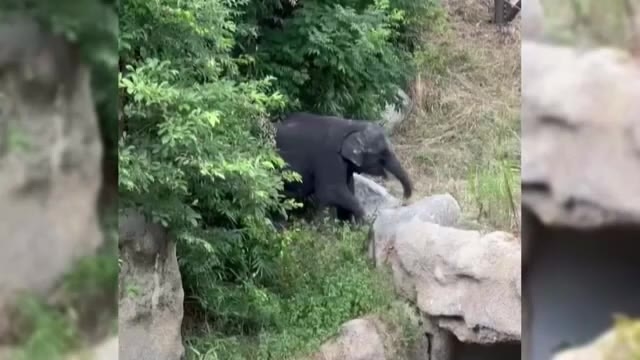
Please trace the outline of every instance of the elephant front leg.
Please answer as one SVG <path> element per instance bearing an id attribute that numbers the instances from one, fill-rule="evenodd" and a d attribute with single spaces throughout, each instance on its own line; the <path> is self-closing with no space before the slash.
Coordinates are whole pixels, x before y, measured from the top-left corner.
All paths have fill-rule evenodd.
<path id="1" fill-rule="evenodd" d="M 335 157 L 326 159 L 321 163 L 322 171 L 318 171 L 315 181 L 315 187 L 317 199 L 321 206 L 331 206 L 337 208 L 338 212 L 338 216 L 346 216 L 348 212 L 354 217 L 355 221 L 359 223 L 363 221 L 365 213 L 361 205 L 354 195 L 353 186 L 353 172 L 349 170 L 339 154 L 334 154 Z"/>
<path id="2" fill-rule="evenodd" d="M 354 220 L 354 214 L 350 211 L 349 210 L 342 207 L 337 207 L 336 212 L 336 213 L 338 220 L 343 221 L 350 221 Z M 348 173 L 347 182 L 347 186 L 350 193 L 355 195 L 355 189 L 354 182 L 353 173 Z M 357 202 L 357 197 L 356 200 Z"/>
<path id="3" fill-rule="evenodd" d="M 354 195 L 345 185 L 341 187 L 330 187 L 318 194 L 318 199 L 321 204 L 325 206 L 332 206 L 337 208 L 337 215 L 340 220 L 350 220 L 352 216 L 356 223 L 362 223 L 365 216 L 365 212 Z"/>

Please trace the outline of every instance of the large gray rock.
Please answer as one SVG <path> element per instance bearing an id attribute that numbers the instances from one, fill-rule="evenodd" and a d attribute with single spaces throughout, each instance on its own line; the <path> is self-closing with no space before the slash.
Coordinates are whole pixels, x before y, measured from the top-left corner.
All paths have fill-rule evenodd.
<path id="1" fill-rule="evenodd" d="M 416 305 L 433 326 L 425 332 L 431 333 L 433 343 L 444 343 L 437 351 L 446 352 L 450 347 L 449 333 L 463 343 L 490 344 L 519 341 L 521 337 L 521 243 L 511 235 L 503 232 L 482 233 L 477 231 L 462 230 L 451 227 L 458 222 L 460 208 L 450 195 L 439 195 L 424 199 L 421 207 L 411 208 L 419 203 L 406 208 L 383 210 L 372 226 L 369 251 L 378 266 L 387 266 L 391 268 L 394 283 L 399 294 Z M 452 354 L 441 354 L 430 359 L 448 359 Z"/>
<path id="2" fill-rule="evenodd" d="M 356 197 L 365 210 L 366 216 L 374 218 L 378 215 L 379 211 L 383 209 L 394 208 L 399 206 L 403 203 L 387 191 L 385 187 L 368 178 L 358 174 L 354 174 L 354 187 Z"/>
<path id="3" fill-rule="evenodd" d="M 640 122 L 636 119 L 640 109 L 640 69 L 637 62 L 624 52 L 612 49 L 601 49 L 584 51 L 523 41 L 522 48 L 522 123 L 522 163 L 523 205 L 527 207 L 546 225 L 563 225 L 579 228 L 592 228 L 610 224 L 640 222 L 640 172 Z"/>
<path id="4" fill-rule="evenodd" d="M 377 263 L 378 258 L 377 254 L 379 249 L 394 245 L 388 243 L 393 237 L 398 224 L 406 223 L 414 219 L 449 226 L 453 226 L 458 223 L 461 214 L 461 210 L 457 201 L 449 194 L 439 194 L 430 196 L 410 205 L 402 207 L 389 209 L 382 209 L 374 221 L 371 230 L 372 237 L 368 245 L 368 252 L 370 257 Z M 389 264 L 394 270 L 393 274 L 395 279 L 395 283 L 398 290 L 412 299 L 413 288 L 406 289 L 403 285 L 405 284 L 404 277 L 405 273 L 400 268 L 396 269 L 400 265 L 393 261 Z"/>
<path id="5" fill-rule="evenodd" d="M 390 264 L 396 284 L 408 300 L 415 302 L 422 312 L 437 320 L 438 327 L 450 330 L 461 342 L 482 343 L 492 343 L 519 340 L 521 335 L 521 281 L 520 277 L 521 251 L 519 242 L 508 233 L 494 232 L 484 235 L 480 232 L 450 228 L 415 218 L 410 221 L 396 224 L 393 231 L 374 233 L 376 264 Z"/>
<path id="6" fill-rule="evenodd" d="M 459 223 L 461 213 L 461 209 L 457 201 L 449 194 L 435 194 L 437 195 L 428 196 L 416 202 L 406 206 L 400 207 L 391 207 L 379 209 L 378 214 L 373 226 L 376 233 L 386 233 L 386 230 L 394 230 L 396 224 L 407 222 L 414 218 L 447 226 L 453 226 Z"/>
<path id="7" fill-rule="evenodd" d="M 120 273 L 119 329 L 120 343 L 120 360 L 180 360 L 184 354 L 181 333 L 181 327 L 183 316 L 183 302 L 184 294 L 176 256 L 176 246 L 174 241 L 170 239 L 165 229 L 146 220 L 144 216 L 132 210 L 128 210 L 122 214 L 119 220 L 120 252 L 123 263 Z"/>
<path id="8" fill-rule="evenodd" d="M 372 317 L 352 320 L 342 325 L 336 337 L 323 344 L 318 352 L 311 357 L 312 360 L 391 360 L 392 358 L 387 356 L 385 348 L 386 336 L 387 336 L 385 328 L 382 322 Z"/>
<path id="9" fill-rule="evenodd" d="M 529 320 L 529 359 L 547 359 L 558 350 L 558 343 L 580 347 L 561 352 L 556 359 L 573 359 L 629 358 L 620 344 L 612 344 L 618 353 L 605 354 L 604 350 L 614 338 L 609 333 L 591 344 L 587 344 L 610 323 L 612 312 L 633 314 L 638 312 L 638 291 L 625 285 L 639 277 L 635 259 L 637 231 L 627 225 L 640 223 L 640 166 L 640 126 L 637 118 L 640 108 L 640 69 L 636 60 L 624 51 L 610 48 L 580 49 L 524 41 L 522 45 L 522 187 L 523 210 L 528 214 L 523 225 L 524 265 L 526 284 L 529 295 L 524 300 Z M 584 319 L 583 307 L 589 307 L 589 317 Z M 569 299 L 582 298 L 578 307 Z"/>
<path id="10" fill-rule="evenodd" d="M 75 260 L 83 256 L 93 254 L 104 240 L 99 227 L 96 202 L 101 184 L 101 166 L 102 146 L 90 88 L 90 75 L 88 69 L 80 63 L 73 50 L 63 40 L 42 32 L 34 22 L 25 19 L 5 20 L 0 29 L 0 230 L 4 240 L 0 254 L 0 339 L 10 326 L 7 314 L 19 291 L 45 296 L 65 272 L 69 271 Z"/>

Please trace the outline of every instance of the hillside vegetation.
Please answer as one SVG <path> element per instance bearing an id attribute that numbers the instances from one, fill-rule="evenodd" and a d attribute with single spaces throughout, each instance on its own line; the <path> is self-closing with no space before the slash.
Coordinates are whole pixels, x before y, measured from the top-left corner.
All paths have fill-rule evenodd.
<path id="1" fill-rule="evenodd" d="M 454 192 L 481 224 L 512 227 L 511 200 L 517 186 L 511 164 L 519 160 L 517 96 L 510 90 L 516 81 L 517 46 L 497 42 L 488 23 L 479 34 L 473 32 L 474 24 L 451 13 L 450 8 L 434 0 L 344 0 L 340 1 L 250 0 L 123 0 L 120 9 L 120 81 L 123 120 L 119 146 L 120 207 L 136 206 L 173 231 L 179 241 L 178 253 L 185 293 L 184 333 L 189 359 L 286 359 L 311 353 L 346 320 L 375 312 L 404 329 L 411 328 L 395 300 L 385 274 L 372 270 L 362 252 L 367 230 L 329 221 L 319 224 L 298 223 L 283 232 L 276 231 L 268 216 L 293 206 L 279 197 L 279 188 L 292 174 L 282 171 L 283 163 L 274 150 L 271 120 L 294 109 L 364 119 L 378 119 L 387 102 L 393 102 L 398 88 L 415 88 L 418 73 L 426 83 L 418 108 L 393 138 L 420 191 L 415 198 L 438 191 Z M 397 340 L 411 342 L 410 330 Z"/>

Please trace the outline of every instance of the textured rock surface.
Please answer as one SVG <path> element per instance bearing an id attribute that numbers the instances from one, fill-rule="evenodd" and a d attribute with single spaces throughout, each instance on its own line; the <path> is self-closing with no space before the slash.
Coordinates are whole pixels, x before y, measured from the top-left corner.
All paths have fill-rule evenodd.
<path id="1" fill-rule="evenodd" d="M 184 353 L 181 335 L 181 327 L 183 315 L 183 301 L 184 295 L 176 255 L 175 243 L 168 236 L 166 231 L 161 226 L 150 223 L 140 214 L 129 210 L 119 218 L 119 233 L 121 245 L 120 253 L 124 263 L 120 272 L 119 331 L 120 341 L 120 360 L 180 360 Z"/>
<path id="2" fill-rule="evenodd" d="M 377 231 L 384 231 L 384 228 L 399 222 L 406 222 L 414 218 L 439 224 L 449 226 L 453 226 L 458 223 L 461 215 L 461 209 L 457 201 L 449 194 L 435 194 L 437 195 L 428 196 L 409 205 L 397 208 L 389 209 L 382 209 L 374 225 Z"/>
<path id="3" fill-rule="evenodd" d="M 385 187 L 366 177 L 358 174 L 354 174 L 354 188 L 356 197 L 364 209 L 368 217 L 374 217 L 383 209 L 394 208 L 399 206 L 403 203 L 387 191 Z"/>
<path id="4" fill-rule="evenodd" d="M 418 216 L 400 220 L 374 223 L 371 251 L 375 254 L 376 263 L 389 265 L 392 270 L 396 287 L 409 300 L 415 303 L 422 312 L 431 318 L 438 328 L 447 329 L 463 342 L 492 344 L 497 342 L 519 341 L 521 336 L 521 280 L 520 276 L 521 258 L 521 244 L 509 234 L 502 232 L 494 232 L 484 235 L 476 231 L 461 230 L 440 225 Z"/>
<path id="5" fill-rule="evenodd" d="M 455 199 L 449 194 L 440 194 L 427 197 L 417 202 L 407 206 L 399 208 L 381 210 L 373 224 L 371 233 L 373 237 L 369 242 L 369 255 L 377 265 L 379 258 L 378 254 L 381 249 L 393 247 L 398 225 L 408 223 L 414 218 L 426 222 L 430 222 L 447 226 L 452 226 L 456 224 L 460 218 L 461 212 L 459 205 Z M 389 265 L 392 267 L 395 284 L 398 291 L 410 299 L 415 299 L 415 291 L 410 282 L 405 279 L 407 275 L 399 262 L 394 259 L 390 259 Z"/>
<path id="6" fill-rule="evenodd" d="M 372 318 L 363 318 L 349 321 L 343 324 L 336 337 L 322 345 L 318 353 L 311 357 L 312 360 L 392 360 L 385 353 L 385 329 L 381 322 Z"/>
<path id="7" fill-rule="evenodd" d="M 4 239 L 0 259 L 0 338 L 8 327 L 6 312 L 19 290 L 45 295 L 79 257 L 92 254 L 104 240 L 99 227 L 96 202 L 101 184 L 101 166 L 102 146 L 90 88 L 90 73 L 75 59 L 73 49 L 61 41 L 41 32 L 35 24 L 23 19 L 17 19 L 15 23 L 7 21 L 0 26 L 0 233 Z"/>
<path id="8" fill-rule="evenodd" d="M 522 162 L 523 204 L 531 209 L 545 225 L 566 225 L 578 228 L 590 228 L 611 224 L 640 222 L 640 155 L 640 123 L 637 119 L 640 107 L 640 68 L 629 56 L 620 51 L 609 49 L 582 51 L 524 41 L 522 45 L 522 123 Z"/>

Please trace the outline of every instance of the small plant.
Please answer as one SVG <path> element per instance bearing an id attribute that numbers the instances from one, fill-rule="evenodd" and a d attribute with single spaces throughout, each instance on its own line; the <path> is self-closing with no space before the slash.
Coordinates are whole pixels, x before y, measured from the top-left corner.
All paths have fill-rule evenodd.
<path id="1" fill-rule="evenodd" d="M 107 246 L 97 254 L 81 258 L 63 278 L 58 290 L 46 301 L 34 296 L 25 296 L 19 301 L 14 329 L 18 344 L 17 357 L 21 360 L 55 360 L 60 359 L 71 351 L 85 346 L 90 339 L 97 334 L 114 333 L 113 324 L 117 324 L 117 307 L 116 298 L 118 269 L 116 259 L 117 246 Z M 102 329 L 101 324 L 109 326 Z M 110 240 L 109 245 L 116 244 Z"/>
<path id="2" fill-rule="evenodd" d="M 406 337 L 412 331 L 403 331 L 404 327 L 412 325 L 403 317 L 407 314 L 394 308 L 393 301 L 394 295 L 388 275 L 371 268 L 363 254 L 363 249 L 366 236 L 364 229 L 356 229 L 327 220 L 317 225 L 296 224 L 283 235 L 292 238 L 290 246 L 277 265 L 277 281 L 266 287 L 248 286 L 243 297 L 237 296 L 228 298 L 227 301 L 252 299 L 253 309 L 248 315 L 256 319 L 270 313 L 271 321 L 264 322 L 256 334 L 228 331 L 237 327 L 228 324 L 210 329 L 208 334 L 195 334 L 187 340 L 191 359 L 288 359 L 313 352 L 345 322 L 364 315 L 377 314 L 397 327 L 398 341 L 412 341 Z"/>
<path id="3" fill-rule="evenodd" d="M 519 169 L 512 166 L 507 162 L 498 162 L 487 166 L 474 168 L 469 177 L 469 191 L 478 210 L 478 220 L 483 220 L 487 221 L 494 226 L 512 229 L 519 229 L 519 223 L 518 214 L 520 186 L 519 175 Z"/>
<path id="4" fill-rule="evenodd" d="M 64 355 L 77 346 L 77 331 L 68 317 L 63 313 L 57 311 L 36 298 L 32 297 L 24 297 L 19 304 L 18 315 L 22 322 L 26 323 L 30 332 L 29 336 L 21 343 L 19 348 L 14 356 L 21 360 L 60 360 Z"/>

